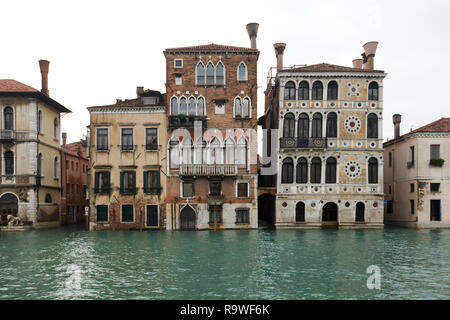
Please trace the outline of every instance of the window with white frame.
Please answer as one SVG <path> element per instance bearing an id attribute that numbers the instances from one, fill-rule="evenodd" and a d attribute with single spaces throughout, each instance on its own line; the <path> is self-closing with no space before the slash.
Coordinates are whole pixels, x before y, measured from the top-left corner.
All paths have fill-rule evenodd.
<path id="1" fill-rule="evenodd" d="M 172 138 L 169 143 L 170 151 L 169 149 L 170 155 L 170 168 L 179 168 L 180 162 L 180 153 L 179 142 L 176 138 Z"/>
<path id="2" fill-rule="evenodd" d="M 177 68 L 183 68 L 183 59 L 174 59 L 174 67 Z"/>
<path id="3" fill-rule="evenodd" d="M 248 77 L 247 68 L 246 64 L 243 62 L 241 62 L 238 67 L 238 72 L 237 77 L 238 75 L 238 81 L 247 81 Z"/>
<path id="4" fill-rule="evenodd" d="M 99 150 L 109 150 L 108 128 L 97 128 L 96 133 L 97 138 L 97 142 L 96 149 Z"/>
<path id="5" fill-rule="evenodd" d="M 249 196 L 249 186 L 248 182 L 237 182 L 237 197 L 240 198 L 248 198 Z"/>
<path id="6" fill-rule="evenodd" d="M 58 178 L 58 157 L 55 157 L 54 160 L 54 178 Z"/>

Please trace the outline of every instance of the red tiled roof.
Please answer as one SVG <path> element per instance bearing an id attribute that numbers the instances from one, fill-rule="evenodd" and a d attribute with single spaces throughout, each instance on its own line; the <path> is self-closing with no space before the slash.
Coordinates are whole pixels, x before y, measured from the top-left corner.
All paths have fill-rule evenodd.
<path id="1" fill-rule="evenodd" d="M 284 71 L 297 72 L 334 72 L 338 71 L 339 72 L 383 72 L 385 71 L 377 70 L 371 70 L 355 68 L 335 65 L 326 63 L 320 63 L 322 64 L 318 64 L 301 67 L 294 68 L 282 70 Z"/>
<path id="2" fill-rule="evenodd" d="M 192 46 L 184 47 L 172 48 L 164 49 L 167 51 L 218 51 L 222 52 L 227 51 L 236 52 L 240 52 L 244 51 L 249 52 L 258 52 L 258 49 L 246 47 L 240 47 L 223 45 L 211 43 L 211 44 Z"/>
<path id="3" fill-rule="evenodd" d="M 415 133 L 441 133 L 450 132 L 450 118 L 442 118 L 428 124 L 406 133 L 402 135 L 395 139 L 390 140 L 384 143 L 385 144 L 389 144 L 393 142 L 406 137 Z"/>
<path id="4" fill-rule="evenodd" d="M 0 79 L 0 92 L 39 92 L 39 91 L 33 88 L 15 80 L 11 79 Z"/>

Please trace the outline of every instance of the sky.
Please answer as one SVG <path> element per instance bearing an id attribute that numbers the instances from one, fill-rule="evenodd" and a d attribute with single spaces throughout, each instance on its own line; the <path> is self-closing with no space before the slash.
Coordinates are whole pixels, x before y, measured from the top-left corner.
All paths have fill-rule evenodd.
<path id="1" fill-rule="evenodd" d="M 443 117 L 450 116 L 444 92 L 450 89 L 450 44 L 449 40 L 450 22 L 450 1 L 383 1 L 343 1 L 302 1 L 197 1 L 149 1 L 127 0 L 28 1 L 18 0 L 12 1 L 0 0 L 0 79 L 14 79 L 38 89 L 42 88 L 38 60 L 45 59 L 50 60 L 49 83 L 50 96 L 73 112 L 62 117 L 62 130 L 68 133 L 68 142 L 78 141 L 85 133 L 90 118 L 86 107 L 113 103 L 118 99 L 135 99 L 137 86 L 165 92 L 165 61 L 163 50 L 167 48 L 213 43 L 236 46 L 251 46 L 245 24 L 252 22 L 259 23 L 257 46 L 260 51 L 258 66 L 258 117 L 264 112 L 264 91 L 269 68 L 277 65 L 273 43 L 282 42 L 287 44 L 284 56 L 284 66 L 323 63 L 352 66 L 351 60 L 361 57 L 363 43 L 371 41 L 379 41 L 375 62 L 375 69 L 384 71 L 388 74 L 384 81 L 383 139 L 393 139 L 392 114 L 402 114 L 401 134 Z"/>

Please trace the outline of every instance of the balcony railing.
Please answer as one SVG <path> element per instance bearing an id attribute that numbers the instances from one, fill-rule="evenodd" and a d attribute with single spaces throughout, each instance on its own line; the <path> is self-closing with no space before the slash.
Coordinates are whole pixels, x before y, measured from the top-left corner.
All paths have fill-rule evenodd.
<path id="1" fill-rule="evenodd" d="M 4 142 L 11 141 L 15 140 L 15 132 L 12 130 L 0 130 L 0 142 Z"/>
<path id="2" fill-rule="evenodd" d="M 221 175 L 226 176 L 233 176 L 237 175 L 238 170 L 237 165 L 233 164 L 191 164 L 189 165 L 180 165 L 180 175 L 185 175 L 208 176 L 217 176 Z"/>
<path id="3" fill-rule="evenodd" d="M 307 149 L 310 148 L 325 149 L 327 145 L 327 138 L 309 138 L 284 137 L 280 138 L 280 148 L 303 148 Z"/>

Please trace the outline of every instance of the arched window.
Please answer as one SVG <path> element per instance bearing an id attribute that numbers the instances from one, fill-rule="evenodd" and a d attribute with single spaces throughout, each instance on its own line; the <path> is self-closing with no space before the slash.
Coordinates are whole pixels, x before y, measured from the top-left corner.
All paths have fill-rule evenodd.
<path id="1" fill-rule="evenodd" d="M 234 101 L 234 111 L 235 117 L 242 117 L 242 102 L 240 97 L 236 97 Z"/>
<path id="2" fill-rule="evenodd" d="M 200 62 L 197 64 L 196 71 L 196 83 L 201 85 L 205 84 L 205 68 L 202 62 Z"/>
<path id="3" fill-rule="evenodd" d="M 188 114 L 191 115 L 196 115 L 196 104 L 195 99 L 194 97 L 190 97 L 189 99 L 188 108 Z"/>
<path id="4" fill-rule="evenodd" d="M 307 114 L 305 113 L 301 113 L 298 120 L 298 131 L 297 129 L 298 138 L 303 139 L 308 139 L 309 135 L 309 118 Z"/>
<path id="5" fill-rule="evenodd" d="M 238 67 L 238 81 L 247 81 L 247 67 L 244 62 L 241 62 Z"/>
<path id="6" fill-rule="evenodd" d="M 42 110 L 39 110 L 38 113 L 38 122 L 37 127 L 38 133 L 42 133 L 43 123 Z"/>
<path id="7" fill-rule="evenodd" d="M 321 159 L 318 157 L 314 157 L 311 162 L 311 183 L 321 183 Z"/>
<path id="8" fill-rule="evenodd" d="M 378 138 L 378 120 L 377 116 L 373 113 L 372 113 L 368 115 L 367 122 L 367 138 Z"/>
<path id="9" fill-rule="evenodd" d="M 298 202 L 296 205 L 296 210 L 295 212 L 296 214 L 295 218 L 296 222 L 304 222 L 305 220 L 305 204 L 302 202 Z"/>
<path id="10" fill-rule="evenodd" d="M 247 166 L 247 140 L 246 142 L 245 138 L 241 137 L 238 142 L 237 151 L 237 157 L 239 168 L 246 168 Z"/>
<path id="11" fill-rule="evenodd" d="M 206 142 L 204 138 L 202 137 L 200 137 L 197 141 L 195 145 L 194 162 L 195 164 L 199 164 L 206 163 L 206 149 Z"/>
<path id="12" fill-rule="evenodd" d="M 207 65 L 206 70 L 206 83 L 210 85 L 210 84 L 214 84 L 214 67 L 212 63 L 210 61 Z"/>
<path id="13" fill-rule="evenodd" d="M 368 162 L 368 183 L 371 184 L 377 184 L 378 182 L 378 162 L 376 158 L 372 157 L 371 157 Z"/>
<path id="14" fill-rule="evenodd" d="M 205 115 L 204 100 L 203 96 L 198 98 L 197 107 L 197 115 Z"/>
<path id="15" fill-rule="evenodd" d="M 50 194 L 48 192 L 45 197 L 45 203 L 52 203 L 52 198 Z"/>
<path id="16" fill-rule="evenodd" d="M 336 158 L 332 157 L 329 157 L 326 161 L 326 172 L 325 183 L 336 183 L 336 169 L 337 163 Z"/>
<path id="17" fill-rule="evenodd" d="M 220 143 L 219 141 L 215 136 L 210 143 L 210 151 L 209 164 L 221 164 L 222 162 L 222 148 L 220 148 Z"/>
<path id="18" fill-rule="evenodd" d="M 5 107 L 3 111 L 4 115 L 4 129 L 7 130 L 14 130 L 14 111 L 12 107 L 8 106 L 9 107 Z"/>
<path id="19" fill-rule="evenodd" d="M 172 97 L 171 102 L 171 115 L 177 115 L 179 114 L 178 105 L 178 99 L 176 97 Z"/>
<path id="20" fill-rule="evenodd" d="M 338 98 L 338 85 L 336 81 L 332 81 L 328 83 L 327 96 L 327 100 L 337 100 Z"/>
<path id="21" fill-rule="evenodd" d="M 307 183 L 308 173 L 308 168 L 307 159 L 303 157 L 302 157 L 297 160 L 296 174 L 296 183 Z"/>
<path id="22" fill-rule="evenodd" d="M 54 178 L 58 178 L 58 157 L 55 157 L 54 160 Z"/>
<path id="23" fill-rule="evenodd" d="M 250 101 L 250 100 L 247 96 L 245 99 L 244 97 L 242 108 L 242 117 L 245 118 L 249 118 L 250 116 L 250 106 L 251 108 Z"/>
<path id="24" fill-rule="evenodd" d="M 329 137 L 336 138 L 337 136 L 337 115 L 335 112 L 331 112 L 327 115 L 327 119 L 326 136 Z"/>
<path id="25" fill-rule="evenodd" d="M 313 115 L 312 124 L 312 128 L 311 137 L 314 138 L 321 138 L 322 136 L 322 116 L 320 113 L 316 113 Z"/>
<path id="26" fill-rule="evenodd" d="M 282 169 L 282 179 L 281 183 L 285 184 L 289 183 L 293 183 L 293 161 L 290 157 L 283 160 Z"/>
<path id="27" fill-rule="evenodd" d="M 14 173 L 14 154 L 13 152 L 8 150 L 4 154 L 5 175 L 13 175 Z"/>
<path id="28" fill-rule="evenodd" d="M 179 142 L 174 136 L 169 142 L 170 148 L 169 153 L 170 151 L 170 167 L 173 168 L 179 168 L 180 164 L 180 157 Z"/>
<path id="29" fill-rule="evenodd" d="M 301 82 L 300 82 L 298 90 L 298 100 L 309 100 L 309 85 L 307 81 L 303 81 Z"/>
<path id="30" fill-rule="evenodd" d="M 235 144 L 233 140 L 229 137 L 228 137 L 225 142 L 224 155 L 225 163 L 228 164 L 235 164 Z"/>
<path id="31" fill-rule="evenodd" d="M 283 137 L 288 138 L 293 138 L 295 135 L 295 118 L 294 114 L 290 113 L 288 113 L 284 116 L 283 127 Z"/>
<path id="32" fill-rule="evenodd" d="M 365 220 L 365 207 L 364 203 L 360 202 L 358 202 L 356 206 L 355 219 L 356 222 L 364 222 Z"/>
<path id="33" fill-rule="evenodd" d="M 316 81 L 313 83 L 312 90 L 312 100 L 322 100 L 323 98 L 323 85 L 320 81 Z"/>
<path id="34" fill-rule="evenodd" d="M 182 142 L 182 164 L 193 164 L 193 157 L 192 146 L 192 142 L 190 138 L 185 138 Z"/>
<path id="35" fill-rule="evenodd" d="M 54 138 L 57 139 L 58 139 L 58 134 L 59 136 L 58 129 L 58 121 L 55 117 L 54 122 Z"/>
<path id="36" fill-rule="evenodd" d="M 224 68 L 223 64 L 219 61 L 216 67 L 216 84 L 219 85 L 223 85 L 225 83 L 224 76 Z"/>
<path id="37" fill-rule="evenodd" d="M 375 82 L 371 82 L 369 85 L 368 96 L 368 100 L 371 100 L 378 101 L 379 98 L 378 97 L 379 87 L 377 83 Z"/>
<path id="38" fill-rule="evenodd" d="M 180 100 L 179 110 L 179 114 L 186 115 L 187 115 L 187 101 L 185 97 L 181 97 Z"/>
<path id="39" fill-rule="evenodd" d="M 287 100 L 295 100 L 295 86 L 294 82 L 290 81 L 285 84 L 284 93 L 284 99 Z"/>
<path id="40" fill-rule="evenodd" d="M 38 154 L 37 165 L 37 174 L 38 176 L 42 176 L 43 175 L 42 166 L 42 153 L 40 153 Z"/>

